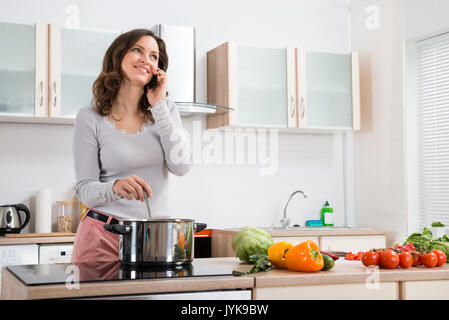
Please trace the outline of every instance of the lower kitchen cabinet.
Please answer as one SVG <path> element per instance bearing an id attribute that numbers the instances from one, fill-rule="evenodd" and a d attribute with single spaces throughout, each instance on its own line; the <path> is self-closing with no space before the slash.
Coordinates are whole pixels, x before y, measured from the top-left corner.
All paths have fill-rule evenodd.
<path id="1" fill-rule="evenodd" d="M 386 248 L 386 240 L 385 235 L 365 235 L 363 236 L 326 236 L 320 237 L 320 241 L 319 246 L 321 250 L 326 251 L 337 251 L 352 252 L 367 251 L 373 248 Z"/>
<path id="2" fill-rule="evenodd" d="M 406 300 L 449 300 L 449 280 L 431 280 L 427 281 L 405 281 L 400 284 L 402 293 L 401 299 Z"/>
<path id="3" fill-rule="evenodd" d="M 398 299 L 398 289 L 397 282 L 381 282 L 377 288 L 369 288 L 363 283 L 336 284 L 312 285 L 273 287 L 256 287 L 254 290 L 256 300 L 394 300 Z"/>

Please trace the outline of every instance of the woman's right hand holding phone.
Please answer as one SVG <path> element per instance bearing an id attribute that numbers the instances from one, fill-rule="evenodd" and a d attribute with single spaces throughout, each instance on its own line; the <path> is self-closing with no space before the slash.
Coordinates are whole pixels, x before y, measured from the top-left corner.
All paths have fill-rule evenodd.
<path id="1" fill-rule="evenodd" d="M 151 106 L 155 106 L 157 102 L 162 100 L 165 99 L 166 95 L 167 77 L 165 72 L 161 69 L 154 65 L 150 64 L 150 68 L 151 72 L 156 79 L 156 87 L 152 88 L 147 91 L 147 96 L 149 103 L 150 101 Z"/>
<path id="2" fill-rule="evenodd" d="M 144 201 L 144 197 L 143 190 L 147 191 L 148 197 L 152 197 L 152 191 L 148 183 L 136 175 L 131 176 L 117 180 L 114 184 L 112 188 L 115 194 L 120 195 L 129 200 L 133 200 L 133 196 L 137 200 Z"/>

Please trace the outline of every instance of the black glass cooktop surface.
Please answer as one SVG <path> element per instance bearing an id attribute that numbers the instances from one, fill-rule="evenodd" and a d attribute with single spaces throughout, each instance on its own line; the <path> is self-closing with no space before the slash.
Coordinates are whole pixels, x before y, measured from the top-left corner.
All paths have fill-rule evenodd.
<path id="1" fill-rule="evenodd" d="M 27 285 L 66 284 L 77 282 L 109 281 L 132 280 L 141 280 L 171 278 L 196 277 L 225 276 L 238 276 L 243 274 L 203 261 L 194 260 L 191 264 L 182 266 L 172 267 L 134 267 L 121 265 L 121 262 L 98 262 L 63 264 L 14 265 L 5 267 L 10 271 L 18 278 Z"/>

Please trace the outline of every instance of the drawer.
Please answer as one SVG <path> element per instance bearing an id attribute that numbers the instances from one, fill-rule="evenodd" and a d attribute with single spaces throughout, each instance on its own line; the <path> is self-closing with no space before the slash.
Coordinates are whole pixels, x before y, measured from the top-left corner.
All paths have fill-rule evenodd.
<path id="1" fill-rule="evenodd" d="M 299 286 L 267 287 L 255 288 L 255 294 L 256 300 L 396 300 L 398 297 L 397 282 L 380 282 L 380 288 L 376 290 L 371 290 L 366 287 L 365 283 L 343 284 L 309 285 Z"/>
<path id="2" fill-rule="evenodd" d="M 384 235 L 368 235 L 366 236 L 324 236 L 320 238 L 320 249 L 324 251 L 341 251 L 350 252 L 367 251 L 373 248 L 386 248 L 386 239 Z"/>
<path id="3" fill-rule="evenodd" d="M 449 280 L 430 280 L 428 281 L 406 281 L 402 283 L 402 299 L 407 300 L 449 300 Z"/>

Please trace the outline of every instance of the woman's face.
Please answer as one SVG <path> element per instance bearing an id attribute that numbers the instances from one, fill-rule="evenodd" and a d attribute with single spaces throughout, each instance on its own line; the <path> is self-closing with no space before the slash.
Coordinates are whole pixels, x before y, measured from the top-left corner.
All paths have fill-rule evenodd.
<path id="1" fill-rule="evenodd" d="M 121 68 L 125 79 L 137 85 L 144 86 L 150 82 L 154 72 L 158 69 L 159 49 L 157 42 L 152 36 L 143 36 L 131 47 L 122 59 Z"/>

